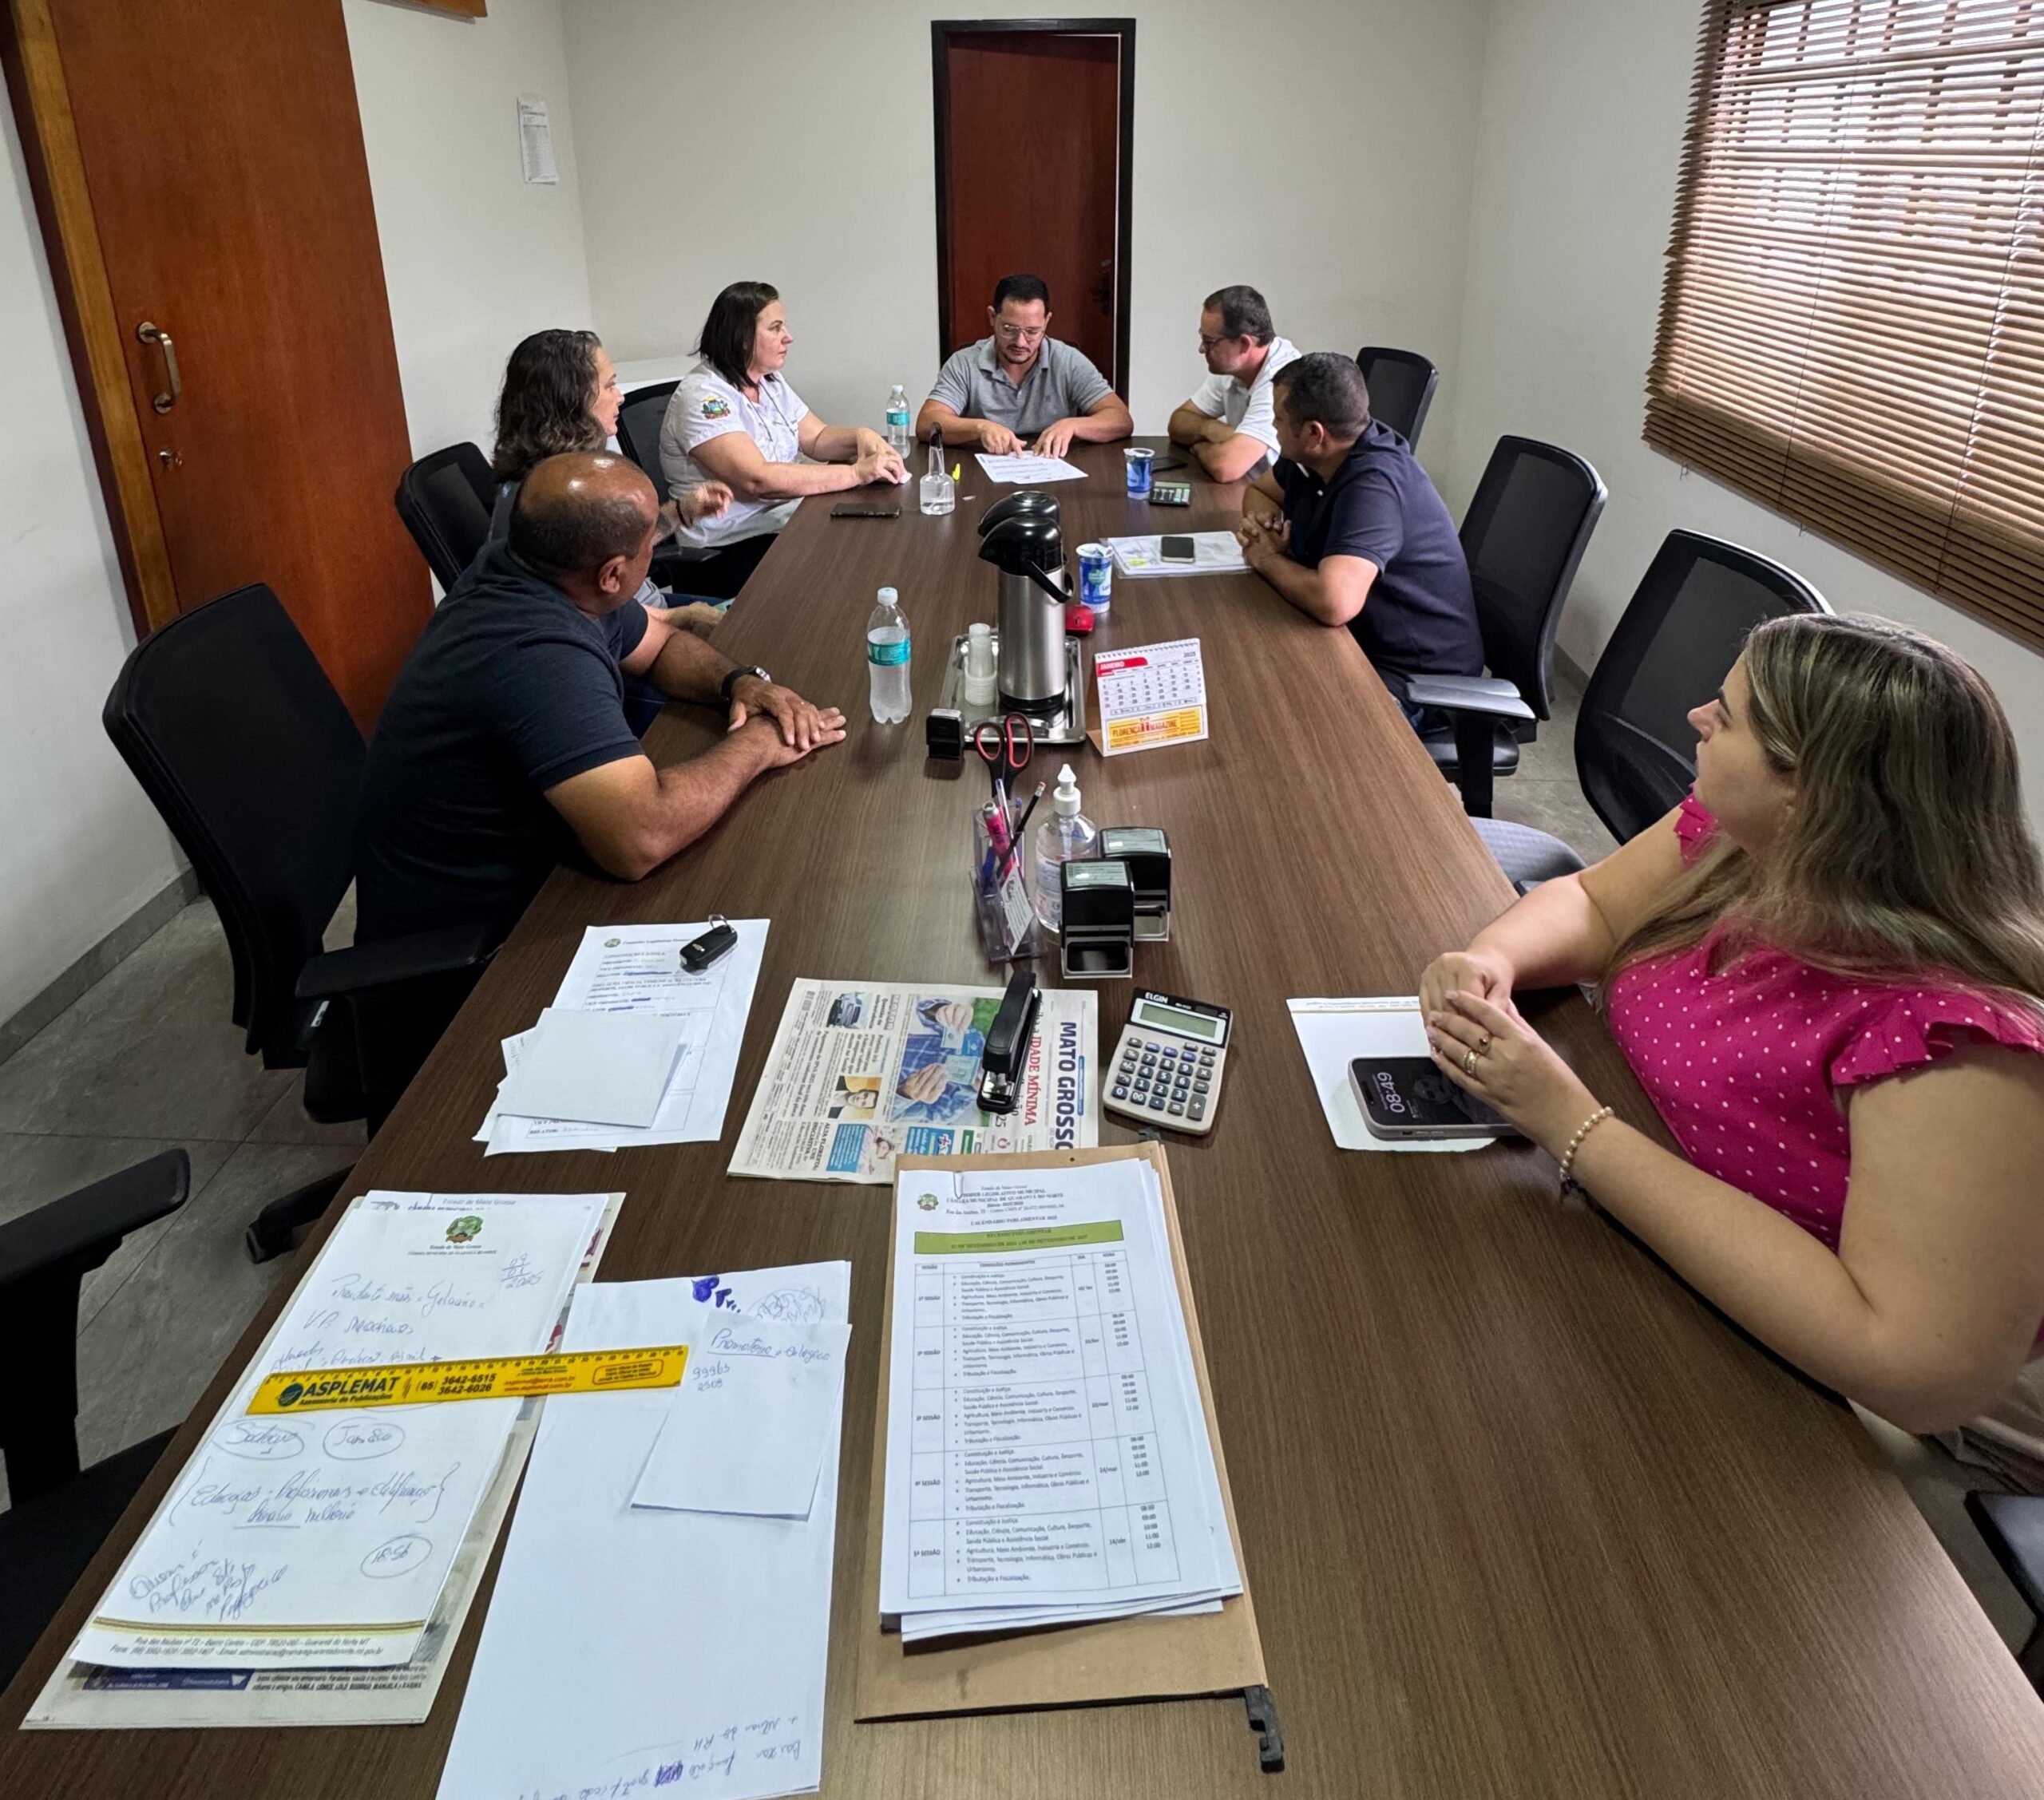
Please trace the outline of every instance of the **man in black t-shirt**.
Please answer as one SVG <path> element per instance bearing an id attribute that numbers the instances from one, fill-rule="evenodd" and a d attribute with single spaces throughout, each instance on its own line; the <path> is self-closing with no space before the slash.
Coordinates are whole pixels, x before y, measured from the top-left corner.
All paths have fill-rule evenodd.
<path id="1" fill-rule="evenodd" d="M 1281 459 L 1246 490 L 1241 538 L 1246 560 L 1287 602 L 1323 624 L 1348 626 L 1416 729 L 1434 722 L 1405 698 L 1408 676 L 1481 675 L 1484 656 L 1469 572 L 1452 516 L 1404 437 L 1371 417 L 1367 387 L 1359 367 L 1348 357 L 1320 351 L 1288 363 L 1274 378 L 1274 416 Z"/>
<path id="2" fill-rule="evenodd" d="M 628 461 L 604 454 L 569 454 L 542 461 L 520 487 L 505 544 L 490 545 L 457 583 L 413 649 L 383 709 L 369 750 L 362 785 L 358 849 L 358 941 L 366 942 L 485 918 L 505 935 L 557 862 L 577 854 L 623 880 L 638 880 L 709 829 L 757 776 L 845 737 L 842 714 L 817 707 L 642 607 L 636 597 L 650 564 L 659 513 L 653 485 Z M 626 720 L 623 700 L 625 676 L 643 676 L 674 698 L 729 707 L 729 732 L 701 757 L 656 769 Z"/>

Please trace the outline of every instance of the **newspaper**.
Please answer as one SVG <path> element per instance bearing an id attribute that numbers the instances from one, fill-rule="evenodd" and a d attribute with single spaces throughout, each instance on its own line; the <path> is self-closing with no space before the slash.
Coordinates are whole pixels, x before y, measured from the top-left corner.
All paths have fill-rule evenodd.
<path id="1" fill-rule="evenodd" d="M 1004 1117 L 980 1112 L 974 1097 L 985 1035 L 1003 999 L 1003 990 L 797 979 L 792 989 L 729 1170 L 734 1176 L 885 1185 L 892 1181 L 895 1156 L 1035 1152 L 1095 1145 L 1099 1129 L 1091 1081 L 1097 1059 L 1098 1001 L 1091 991 L 1045 990 L 1016 1110 Z"/>
<path id="2" fill-rule="evenodd" d="M 543 1398 L 526 1401 L 453 1564 L 414 1656 L 409 1663 L 393 1667 L 324 1669 L 195 1670 L 117 1669 L 65 1659 L 60 1662 L 23 1719 L 22 1730 L 150 1729 L 422 1723 L 427 1719 L 513 1501 L 544 1406 Z M 613 1192 L 577 1275 L 577 1284 L 592 1280 L 625 1197 Z"/>

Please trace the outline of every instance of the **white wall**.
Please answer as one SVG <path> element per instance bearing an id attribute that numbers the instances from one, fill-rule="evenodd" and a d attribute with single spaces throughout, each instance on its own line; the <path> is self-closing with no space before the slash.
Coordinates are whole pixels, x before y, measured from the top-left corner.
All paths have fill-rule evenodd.
<path id="1" fill-rule="evenodd" d="M 134 637 L 10 109 L 0 129 L 0 317 L 9 322 L 7 354 L 0 357 L 0 1020 L 7 1019 L 173 878 L 183 860 L 100 726 L 101 707 Z"/>
<path id="2" fill-rule="evenodd" d="M 770 9 L 660 0 L 574 0 L 564 15 L 596 326 L 620 360 L 688 350 L 715 292 L 733 279 L 766 279 L 783 292 L 797 340 L 788 371 L 796 389 L 827 420 L 876 424 L 891 383 L 925 394 L 937 362 L 930 19 L 971 12 L 883 0 L 784 0 Z M 1369 340 L 1422 348 L 1455 376 L 1469 184 L 1487 0 L 1278 0 L 1251 9 L 1208 0 L 1112 7 L 1136 19 L 1131 401 L 1139 429 L 1155 433 L 1204 374 L 1194 344 L 1199 299 L 1222 283 L 1246 280 L 1266 294 L 1281 332 L 1305 347 L 1353 350 Z M 1452 417 L 1437 404 L 1424 441 L 1428 461 L 1445 467 Z M 651 98 L 664 71 L 668 102 Z"/>
<path id="3" fill-rule="evenodd" d="M 1725 537 L 1786 563 L 1816 584 L 1836 610 L 1873 612 L 1929 632 L 1975 663 L 1994 686 L 2021 742 L 2031 817 L 2044 829 L 2044 657 L 1646 446 L 1640 435 L 1701 8 L 1698 0 L 1495 0 L 1483 89 L 1460 362 L 1443 381 L 1458 427 L 1445 493 L 1458 512 L 1472 492 L 1492 444 L 1507 431 L 1557 441 L 1590 458 L 1610 487 L 1610 500 L 1561 623 L 1560 641 L 1574 659 L 1589 667 L 1662 538 L 1678 525 Z"/>
<path id="4" fill-rule="evenodd" d="M 490 450 L 494 404 L 508 352 L 521 337 L 543 326 L 587 327 L 592 315 L 561 0 L 491 0 L 487 18 L 476 21 L 380 0 L 346 0 L 345 12 L 412 446 L 419 455 L 467 438 Z M 561 180 L 557 185 L 527 185 L 520 164 L 516 102 L 528 92 L 548 100 Z"/>

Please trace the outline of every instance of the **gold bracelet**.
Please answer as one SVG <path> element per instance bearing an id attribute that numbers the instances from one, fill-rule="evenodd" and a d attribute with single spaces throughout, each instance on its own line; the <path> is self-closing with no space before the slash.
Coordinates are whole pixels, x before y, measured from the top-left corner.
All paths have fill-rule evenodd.
<path id="1" fill-rule="evenodd" d="M 1572 1173 L 1575 1161 L 1583 1144 L 1594 1128 L 1613 1115 L 1614 1108 L 1605 1105 L 1586 1119 L 1575 1133 L 1559 1161 L 1560 1191 L 1564 1195 L 1578 1188 Z"/>

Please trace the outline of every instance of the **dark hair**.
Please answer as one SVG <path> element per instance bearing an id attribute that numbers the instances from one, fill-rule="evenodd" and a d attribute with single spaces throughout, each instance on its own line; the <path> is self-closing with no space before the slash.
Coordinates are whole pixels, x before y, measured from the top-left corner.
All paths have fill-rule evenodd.
<path id="1" fill-rule="evenodd" d="M 1016 273 L 1004 276 L 997 283 L 994 291 L 992 306 L 996 312 L 1006 300 L 1012 299 L 1024 304 L 1040 301 L 1048 311 L 1051 303 L 1050 292 L 1047 284 L 1039 277 L 1026 273 Z"/>
<path id="2" fill-rule="evenodd" d="M 698 339 L 696 349 L 719 374 L 735 387 L 747 385 L 758 320 L 766 307 L 781 298 L 777 289 L 764 281 L 738 281 L 729 285 L 715 297 Z"/>
<path id="3" fill-rule="evenodd" d="M 592 417 L 600 339 L 592 331 L 551 328 L 529 335 L 510 354 L 497 404 L 493 469 L 498 480 L 521 480 L 539 461 L 553 454 L 601 449 L 607 439 Z"/>
<path id="4" fill-rule="evenodd" d="M 1335 353 L 1317 352 L 1304 354 L 1278 372 L 1273 386 L 1283 402 L 1295 429 L 1313 421 L 1321 424 L 1331 437 L 1343 441 L 1359 437 L 1372 422 L 1369 397 L 1365 378 L 1353 358 Z"/>
<path id="5" fill-rule="evenodd" d="M 558 482 L 533 480 L 544 462 L 529 473 L 520 486 L 511 512 L 506 543 L 511 556 L 534 572 L 549 578 L 592 575 L 612 558 L 635 556 L 655 515 L 636 494 L 636 483 L 604 493 L 566 488 Z M 576 459 L 593 468 L 617 464 L 621 459 L 576 454 Z"/>
<path id="6" fill-rule="evenodd" d="M 1258 345 L 1268 345 L 1276 335 L 1267 303 L 1258 291 L 1245 284 L 1235 284 L 1222 287 L 1207 296 L 1202 308 L 1220 314 L 1223 336 L 1230 338 L 1246 335 Z"/>

